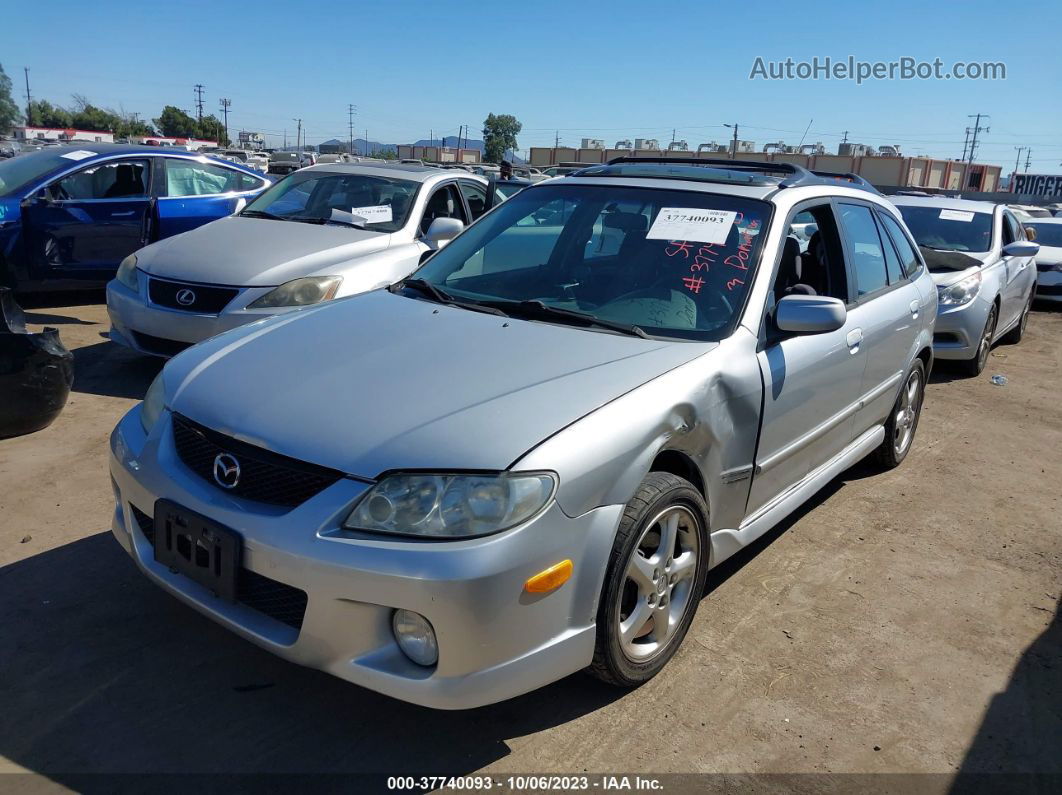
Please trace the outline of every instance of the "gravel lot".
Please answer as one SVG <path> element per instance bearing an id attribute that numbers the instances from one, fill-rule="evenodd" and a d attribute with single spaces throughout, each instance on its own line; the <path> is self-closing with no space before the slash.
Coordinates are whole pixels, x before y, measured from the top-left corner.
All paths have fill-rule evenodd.
<path id="1" fill-rule="evenodd" d="M 1058 616 L 1062 583 L 1062 345 L 1062 312 L 1038 306 L 1022 345 L 997 347 L 983 376 L 967 380 L 940 365 L 932 378 L 914 450 L 901 468 L 883 476 L 861 465 L 831 483 L 801 513 L 709 576 L 711 585 L 684 648 L 662 675 L 635 692 L 615 691 L 579 674 L 523 698 L 465 713 L 436 712 L 400 703 L 273 657 L 186 608 L 144 579 L 109 533 L 112 498 L 106 463 L 107 436 L 118 418 L 143 394 L 160 363 L 129 354 L 105 339 L 106 313 L 98 294 L 52 297 L 27 311 L 30 326 L 57 325 L 77 361 L 75 389 L 61 418 L 42 432 L 0 444 L 0 771 L 32 770 L 69 785 L 85 772 L 352 772 L 458 774 L 477 772 L 911 772 L 1002 771 L 1062 773 L 1062 625 Z M 989 382 L 996 372 L 1010 379 L 1002 388 Z"/>

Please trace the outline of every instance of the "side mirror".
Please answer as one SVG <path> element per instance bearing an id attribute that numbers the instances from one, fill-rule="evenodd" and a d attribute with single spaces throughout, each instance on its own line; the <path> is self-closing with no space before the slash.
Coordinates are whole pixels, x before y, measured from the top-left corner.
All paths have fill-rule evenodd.
<path id="1" fill-rule="evenodd" d="M 1004 256 L 1013 257 L 1030 257 L 1034 256 L 1038 253 L 1040 248 L 1039 244 L 1029 240 L 1019 240 L 1011 243 L 1003 247 L 1002 252 Z"/>
<path id="2" fill-rule="evenodd" d="M 847 315 L 844 303 L 838 299 L 824 296 L 790 295 L 782 298 L 777 304 L 775 310 L 775 325 L 779 330 L 796 334 L 813 334 L 829 332 L 839 329 L 845 324 Z"/>
<path id="3" fill-rule="evenodd" d="M 464 228 L 463 222 L 454 218 L 443 217 L 434 219 L 422 239 L 424 243 L 434 250 L 440 249 L 462 232 Z"/>

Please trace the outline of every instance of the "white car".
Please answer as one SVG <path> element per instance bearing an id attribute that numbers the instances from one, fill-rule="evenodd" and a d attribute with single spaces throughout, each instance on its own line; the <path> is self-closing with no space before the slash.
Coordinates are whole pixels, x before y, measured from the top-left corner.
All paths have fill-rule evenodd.
<path id="1" fill-rule="evenodd" d="M 428 253 L 440 248 L 485 211 L 487 180 L 465 172 L 419 166 L 342 164 L 336 163 L 301 169 L 278 182 L 236 214 L 140 249 L 121 264 L 115 279 L 106 286 L 112 340 L 146 354 L 169 356 L 223 331 L 293 309 L 386 286 L 408 276 Z"/>
<path id="2" fill-rule="evenodd" d="M 1056 302 L 1062 302 L 1062 217 L 1043 218 L 1038 217 L 1024 223 L 1026 230 L 1035 230 L 1036 241 L 1041 247 L 1036 257 L 1037 277 L 1036 298 Z"/>

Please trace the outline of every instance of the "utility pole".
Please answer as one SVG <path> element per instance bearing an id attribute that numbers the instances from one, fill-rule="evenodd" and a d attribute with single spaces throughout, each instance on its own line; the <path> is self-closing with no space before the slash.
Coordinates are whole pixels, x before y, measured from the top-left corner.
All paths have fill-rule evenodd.
<path id="1" fill-rule="evenodd" d="M 848 141 L 848 132 L 850 131 L 845 130 L 843 133 L 842 144 L 849 142 Z"/>
<path id="2" fill-rule="evenodd" d="M 356 111 L 356 106 L 353 104 L 348 104 L 348 122 L 349 142 L 349 146 L 348 150 L 350 154 L 354 154 L 354 115 Z"/>
<path id="3" fill-rule="evenodd" d="M 730 159 L 736 159 L 738 144 L 739 125 L 735 122 L 733 125 L 724 123 L 724 126 L 733 129 L 733 136 L 730 157 Z"/>
<path id="4" fill-rule="evenodd" d="M 292 119 L 292 120 L 297 122 L 297 132 L 296 147 L 296 151 L 302 151 L 300 146 L 302 127 L 302 118 Z"/>
<path id="5" fill-rule="evenodd" d="M 554 148 L 559 148 L 559 130 L 555 132 L 555 143 Z"/>
<path id="6" fill-rule="evenodd" d="M 203 100 L 202 96 L 204 87 L 202 84 L 195 84 L 194 89 L 196 96 L 197 118 L 199 122 L 202 122 L 203 112 Z"/>
<path id="7" fill-rule="evenodd" d="M 284 133 L 284 141 L 283 150 L 287 150 L 288 146 L 287 135 L 286 127 Z"/>
<path id="8" fill-rule="evenodd" d="M 32 103 L 29 80 L 28 77 L 29 67 L 24 67 L 27 108 L 27 125 L 32 127 L 32 114 L 31 109 Z"/>
<path id="9" fill-rule="evenodd" d="M 225 98 L 220 98 L 220 108 L 224 115 L 224 130 L 226 139 L 229 139 L 228 124 L 227 118 L 232 99 Z"/>
<path id="10" fill-rule="evenodd" d="M 1025 147 L 1014 147 L 1017 151 L 1017 155 L 1015 165 L 1014 174 L 1017 174 L 1021 158 L 1021 154 Z"/>
<path id="11" fill-rule="evenodd" d="M 961 159 L 962 162 L 966 162 L 969 143 L 970 128 L 966 127 L 965 133 L 965 137 L 963 153 Z"/>
<path id="12" fill-rule="evenodd" d="M 990 118 L 988 114 L 978 114 L 974 115 L 969 115 L 969 118 L 975 118 L 975 123 L 972 129 L 972 136 L 969 149 L 968 163 L 972 165 L 976 153 L 978 133 L 982 132 L 990 132 L 990 127 L 980 127 L 981 118 L 987 119 Z"/>
<path id="13" fill-rule="evenodd" d="M 1025 165 L 1024 169 L 1025 173 L 1028 173 L 1031 161 L 1031 148 L 1028 148 L 1026 154 L 1026 158 Z"/>

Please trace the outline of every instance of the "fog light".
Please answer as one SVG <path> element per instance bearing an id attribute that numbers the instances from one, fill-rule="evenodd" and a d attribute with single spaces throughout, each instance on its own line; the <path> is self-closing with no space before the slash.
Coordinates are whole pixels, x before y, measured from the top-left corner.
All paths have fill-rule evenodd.
<path id="1" fill-rule="evenodd" d="M 430 623 L 426 618 L 415 612 L 403 609 L 398 609 L 393 613 L 392 622 L 393 632 L 400 648 L 407 657 L 419 665 L 428 666 L 434 665 L 437 661 L 438 655 L 437 643 L 434 631 Z"/>

